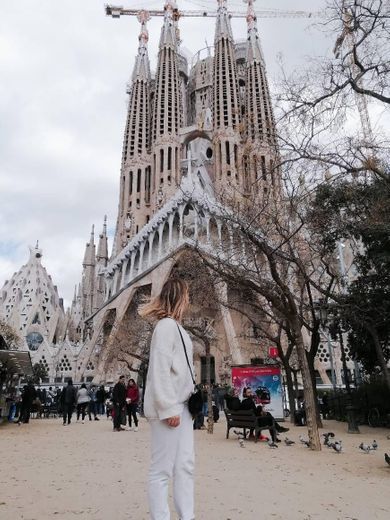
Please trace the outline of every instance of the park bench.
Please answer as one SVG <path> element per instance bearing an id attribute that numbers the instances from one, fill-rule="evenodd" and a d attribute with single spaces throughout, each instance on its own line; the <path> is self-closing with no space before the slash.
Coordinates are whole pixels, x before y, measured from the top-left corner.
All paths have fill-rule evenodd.
<path id="1" fill-rule="evenodd" d="M 231 428 L 238 428 L 243 429 L 244 438 L 246 435 L 246 429 L 254 429 L 254 439 L 257 443 L 259 436 L 260 432 L 265 429 L 269 429 L 269 426 L 258 426 L 258 417 L 254 414 L 253 410 L 236 410 L 238 411 L 230 410 L 225 408 L 224 411 L 226 418 L 227 426 L 226 439 L 230 438 L 229 437 L 229 433 Z"/>

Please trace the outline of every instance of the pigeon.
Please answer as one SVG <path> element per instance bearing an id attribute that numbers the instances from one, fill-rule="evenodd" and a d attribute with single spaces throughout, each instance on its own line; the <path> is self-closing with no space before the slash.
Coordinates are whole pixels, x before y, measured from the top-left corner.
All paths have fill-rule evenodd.
<path id="1" fill-rule="evenodd" d="M 335 437 L 335 434 L 332 432 L 327 432 L 329 433 L 324 433 L 322 434 L 324 438 L 324 445 L 330 446 L 329 445 L 329 439 L 330 437 L 333 438 Z"/>
<path id="2" fill-rule="evenodd" d="M 335 441 L 337 442 L 333 443 L 330 444 L 331 448 L 338 453 L 341 453 L 343 448 L 342 447 L 341 441 Z"/>
<path id="3" fill-rule="evenodd" d="M 378 444 L 376 440 L 374 439 L 371 445 L 371 447 L 373 450 L 377 450 L 378 446 Z"/>
<path id="4" fill-rule="evenodd" d="M 239 438 L 239 444 L 241 448 L 245 448 L 245 444 L 243 439 Z"/>
<path id="5" fill-rule="evenodd" d="M 295 441 L 293 441 L 289 439 L 286 437 L 284 441 L 287 446 L 291 446 L 291 445 L 295 444 Z"/>
<path id="6" fill-rule="evenodd" d="M 300 435 L 299 438 L 300 442 L 306 446 L 306 447 L 310 448 L 311 444 L 310 446 L 310 441 L 305 439 Z"/>
<path id="7" fill-rule="evenodd" d="M 390 457 L 386 452 L 384 457 L 385 457 L 386 464 L 387 463 L 390 467 Z"/>
<path id="8" fill-rule="evenodd" d="M 359 449 L 364 452 L 364 453 L 369 454 L 371 450 L 371 446 L 367 445 L 362 442 L 359 446 Z"/>
<path id="9" fill-rule="evenodd" d="M 278 446 L 274 441 L 270 440 L 268 442 L 268 446 L 272 449 L 278 448 Z"/>

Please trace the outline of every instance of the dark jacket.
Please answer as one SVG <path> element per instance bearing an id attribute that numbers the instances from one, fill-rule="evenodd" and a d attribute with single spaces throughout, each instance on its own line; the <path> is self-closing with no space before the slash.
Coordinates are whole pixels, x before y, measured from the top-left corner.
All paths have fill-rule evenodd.
<path id="1" fill-rule="evenodd" d="M 240 405 L 240 410 L 252 410 L 255 412 L 257 412 L 257 408 L 255 403 L 253 399 L 248 397 L 248 398 L 243 399 Z"/>
<path id="2" fill-rule="evenodd" d="M 64 404 L 68 404 L 73 405 L 76 403 L 77 397 L 77 393 L 76 388 L 72 385 L 67 385 L 67 386 L 63 388 L 61 396 L 61 403 Z"/>
<path id="3" fill-rule="evenodd" d="M 237 397 L 232 396 L 228 394 L 225 394 L 224 398 L 225 398 L 227 408 L 230 410 L 235 411 L 239 410 L 241 404 L 239 398 Z"/>
<path id="4" fill-rule="evenodd" d="M 124 406 L 126 402 L 126 388 L 122 383 L 118 382 L 114 387 L 113 389 L 113 393 L 112 398 L 114 405 L 119 406 Z"/>
<path id="5" fill-rule="evenodd" d="M 96 392 L 96 399 L 98 403 L 103 403 L 105 402 L 106 394 L 106 390 L 105 392 L 104 388 L 99 388 Z"/>
<path id="6" fill-rule="evenodd" d="M 37 396 L 37 393 L 34 386 L 32 384 L 28 384 L 24 389 L 22 395 L 22 404 L 24 405 L 31 406 L 32 403 Z"/>

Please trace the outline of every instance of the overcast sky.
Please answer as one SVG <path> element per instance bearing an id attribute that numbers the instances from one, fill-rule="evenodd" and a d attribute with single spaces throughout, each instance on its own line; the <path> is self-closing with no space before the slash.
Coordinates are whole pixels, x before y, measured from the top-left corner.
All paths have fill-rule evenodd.
<path id="1" fill-rule="evenodd" d="M 116 20 L 104 16 L 104 2 L 98 0 L 20 0 L 3 2 L 0 19 L 0 67 L 2 80 L 0 85 L 0 287 L 28 258 L 28 247 L 38 240 L 43 250 L 43 262 L 67 305 L 72 298 L 74 285 L 80 281 L 84 249 L 94 223 L 99 234 L 106 213 L 111 236 L 114 229 L 117 210 L 122 139 L 127 107 L 126 85 L 130 76 L 138 44 L 139 24 L 134 17 L 126 17 Z M 271 85 L 279 73 L 277 58 L 281 53 L 290 71 L 304 67 L 308 56 L 328 54 L 334 43 L 312 26 L 313 20 L 287 18 L 259 19 L 259 27 Z M 182 18 L 180 24 L 183 46 L 192 54 L 213 40 L 215 19 Z M 324 5 L 324 0 L 257 0 L 256 9 L 267 8 L 316 11 Z M 149 23 L 149 54 L 154 70 L 162 18 L 154 18 Z M 216 10 L 216 0 L 197 0 L 193 2 L 179 1 L 179 8 Z M 118 4 L 128 7 L 161 8 L 164 2 L 134 2 L 122 0 Z M 234 37 L 245 38 L 246 19 L 233 19 Z M 231 10 L 244 10 L 247 6 L 238 0 L 232 0 L 227 4 Z"/>

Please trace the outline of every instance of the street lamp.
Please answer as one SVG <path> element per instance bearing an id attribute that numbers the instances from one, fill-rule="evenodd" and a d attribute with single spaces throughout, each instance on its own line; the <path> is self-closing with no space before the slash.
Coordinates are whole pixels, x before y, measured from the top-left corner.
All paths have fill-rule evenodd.
<path id="1" fill-rule="evenodd" d="M 349 373 L 346 360 L 346 355 L 342 331 L 340 325 L 340 320 L 337 314 L 337 305 L 326 304 L 323 308 L 324 310 L 324 315 L 326 318 L 325 325 L 328 321 L 329 314 L 333 314 L 329 322 L 327 328 L 328 334 L 334 339 L 338 339 L 340 344 L 342 367 L 343 367 L 344 381 L 346 389 L 346 410 L 348 426 L 348 433 L 360 433 L 356 418 L 355 410 L 355 406 L 353 405 L 351 389 L 349 378 Z"/>

